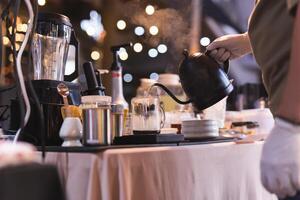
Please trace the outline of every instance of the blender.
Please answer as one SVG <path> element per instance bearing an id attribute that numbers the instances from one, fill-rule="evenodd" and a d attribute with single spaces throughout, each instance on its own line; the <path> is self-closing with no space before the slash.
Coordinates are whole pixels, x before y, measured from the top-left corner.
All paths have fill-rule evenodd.
<path id="1" fill-rule="evenodd" d="M 70 105 L 80 105 L 81 101 L 80 84 L 71 82 L 78 78 L 78 66 L 79 44 L 77 40 L 71 23 L 68 17 L 57 13 L 39 13 L 37 19 L 37 24 L 33 39 L 31 48 L 34 67 L 32 85 L 38 97 L 43 112 L 45 125 L 46 145 L 61 145 L 62 141 L 59 136 L 59 132 L 63 119 L 61 112 L 61 107 L 64 105 L 63 98 L 58 94 L 57 89 L 58 84 L 63 83 L 69 88 L 69 95 L 66 102 Z M 36 124 L 39 116 L 35 110 L 37 105 L 32 105 L 33 110 L 27 126 L 25 129 L 21 139 L 39 146 L 41 143 L 41 133 L 37 131 L 38 129 Z M 70 75 L 65 75 L 65 69 L 68 56 L 69 45 L 74 45 L 76 49 L 75 56 L 75 69 Z"/>

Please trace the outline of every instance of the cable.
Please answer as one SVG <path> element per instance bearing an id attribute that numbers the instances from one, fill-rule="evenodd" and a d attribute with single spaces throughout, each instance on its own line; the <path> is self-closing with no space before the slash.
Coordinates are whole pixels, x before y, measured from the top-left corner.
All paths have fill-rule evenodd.
<path id="1" fill-rule="evenodd" d="M 22 70 L 21 63 L 22 55 L 26 46 L 32 29 L 34 17 L 33 12 L 32 6 L 30 1 L 29 0 L 25 0 L 26 5 L 29 13 L 29 23 L 24 39 L 22 43 L 19 51 L 17 57 L 16 67 L 17 71 L 17 75 L 19 79 L 20 84 L 20 88 L 23 96 L 26 108 L 26 112 L 25 113 L 23 126 L 21 126 L 18 130 L 14 139 L 14 142 L 15 144 L 18 139 L 20 134 L 23 127 L 25 127 L 29 119 L 31 111 L 31 108 L 28 95 L 26 90 L 24 78 Z"/>
<path id="2" fill-rule="evenodd" d="M 29 119 L 31 111 L 31 108 L 29 98 L 26 90 L 24 78 L 22 70 L 21 63 L 22 55 L 27 44 L 30 34 L 32 30 L 34 19 L 33 9 L 31 4 L 30 0 L 24 0 L 29 13 L 29 23 L 24 39 L 22 43 L 19 51 L 17 57 L 17 72 L 20 83 L 20 86 L 21 90 L 24 100 L 26 108 L 23 127 L 22 126 L 19 128 L 14 139 L 13 143 L 15 144 L 17 141 L 20 135 L 22 128 L 25 127 Z"/>
<path id="3" fill-rule="evenodd" d="M 44 117 L 42 109 L 40 105 L 40 102 L 38 97 L 34 89 L 31 81 L 28 81 L 28 88 L 35 106 L 36 106 L 39 117 L 39 122 L 40 120 L 39 127 L 41 132 L 41 136 L 42 158 L 43 163 L 45 160 L 46 154 L 45 143 L 46 138 L 45 127 Z M 34 1 L 34 15 L 33 30 L 37 29 L 36 28 L 38 12 L 38 5 L 37 1 Z M 31 57 L 31 52 L 30 50 L 28 55 L 29 61 L 29 67 L 30 65 L 33 69 L 33 65 Z M 32 41 L 34 35 L 34 31 L 32 31 L 31 34 L 29 41 Z"/>
<path id="4" fill-rule="evenodd" d="M 20 90 L 20 85 L 18 77 L 17 79 L 16 58 L 17 53 L 16 50 L 16 42 L 15 37 L 16 27 L 17 15 L 19 12 L 20 4 L 20 0 L 10 0 L 5 9 L 2 13 L 1 17 L 5 20 L 6 24 L 7 35 L 10 41 L 12 48 L 13 62 L 14 72 L 17 89 L 17 95 L 20 96 L 19 94 Z M 19 115 L 22 116 L 24 116 L 24 104 L 21 98 L 18 98 L 18 100 L 20 111 Z M 13 5 L 13 21 L 10 20 L 9 16 L 9 10 Z M 20 119 L 20 126 L 23 127 L 23 120 L 21 116 Z M 11 26 L 11 32 L 9 31 L 10 29 Z M 14 6 L 13 4 L 14 2 Z"/>

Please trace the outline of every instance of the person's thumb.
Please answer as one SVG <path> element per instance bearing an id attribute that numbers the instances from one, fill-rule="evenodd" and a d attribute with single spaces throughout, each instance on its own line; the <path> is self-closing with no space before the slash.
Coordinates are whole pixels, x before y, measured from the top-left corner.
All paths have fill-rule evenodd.
<path id="1" fill-rule="evenodd" d="M 224 48 L 224 43 L 225 42 L 216 40 L 212 42 L 212 43 L 208 45 L 206 49 L 210 51 L 220 48 Z"/>

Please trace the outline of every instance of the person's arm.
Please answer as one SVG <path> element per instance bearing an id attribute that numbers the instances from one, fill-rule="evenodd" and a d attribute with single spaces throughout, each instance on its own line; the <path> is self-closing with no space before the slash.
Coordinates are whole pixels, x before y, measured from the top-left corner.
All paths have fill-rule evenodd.
<path id="1" fill-rule="evenodd" d="M 276 115 L 285 119 L 288 121 L 295 123 L 300 124 L 300 9 L 297 9 L 296 16 L 294 24 L 294 28 L 291 53 L 289 71 L 285 87 L 281 101 Z"/>

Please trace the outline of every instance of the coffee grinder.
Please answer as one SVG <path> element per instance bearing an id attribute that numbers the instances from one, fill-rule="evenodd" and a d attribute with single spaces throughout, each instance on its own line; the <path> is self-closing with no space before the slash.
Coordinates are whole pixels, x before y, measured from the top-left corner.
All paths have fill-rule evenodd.
<path id="1" fill-rule="evenodd" d="M 43 114 L 45 125 L 46 145 L 61 145 L 62 141 L 59 136 L 59 131 L 63 121 L 61 112 L 61 108 L 64 104 L 63 99 L 57 92 L 57 85 L 62 82 L 69 88 L 68 105 L 78 105 L 81 103 L 80 86 L 78 83 L 72 83 L 78 76 L 78 69 L 79 63 L 78 59 L 79 51 L 79 44 L 77 40 L 69 18 L 63 15 L 55 13 L 39 13 L 38 16 L 36 29 L 34 34 L 31 48 L 34 67 L 32 85 L 38 97 Z M 28 124 L 25 128 L 21 138 L 23 140 L 37 145 L 41 145 L 41 133 L 37 126 L 39 119 L 38 111 L 34 110 L 37 106 L 33 105 L 33 109 Z M 68 55 L 69 45 L 74 45 L 76 49 L 75 60 L 75 71 L 69 75 L 65 75 L 65 68 Z"/>

